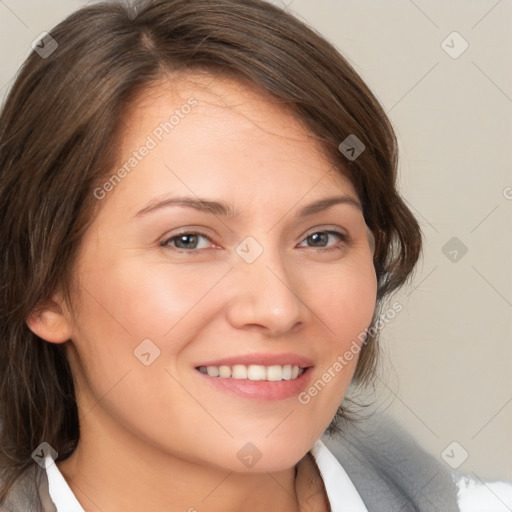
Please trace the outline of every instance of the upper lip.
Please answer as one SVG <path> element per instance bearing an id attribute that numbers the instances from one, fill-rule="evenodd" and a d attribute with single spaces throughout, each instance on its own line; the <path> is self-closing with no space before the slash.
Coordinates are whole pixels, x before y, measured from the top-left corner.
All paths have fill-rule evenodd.
<path id="1" fill-rule="evenodd" d="M 279 365 L 287 365 L 298 366 L 304 368 L 313 366 L 314 362 L 310 359 L 293 353 L 267 354 L 259 353 L 252 353 L 243 355 L 235 356 L 203 362 L 196 365 L 196 367 L 207 366 L 232 366 L 236 364 L 251 365 L 262 365 L 266 366 Z"/>

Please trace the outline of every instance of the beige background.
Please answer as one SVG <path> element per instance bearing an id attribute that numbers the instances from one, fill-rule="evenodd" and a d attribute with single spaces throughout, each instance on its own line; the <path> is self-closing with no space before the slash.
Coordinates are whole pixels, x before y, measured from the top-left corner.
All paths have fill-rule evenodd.
<path id="1" fill-rule="evenodd" d="M 445 0 L 274 0 L 299 15 L 336 45 L 364 78 L 388 112 L 399 136 L 402 151 L 400 169 L 401 191 L 421 223 L 426 243 L 423 257 L 412 284 L 394 297 L 405 309 L 383 329 L 383 358 L 378 390 L 379 406 L 400 419 L 426 449 L 440 458 L 449 453 L 452 464 L 460 464 L 467 451 L 468 457 L 457 469 L 487 480 L 500 479 L 512 480 L 512 194 L 512 0 L 449 1 Z M 2 101 L 21 61 L 29 54 L 31 41 L 86 2 L 75 0 L 0 0 L 0 97 Z M 442 48 L 442 42 L 455 30 L 470 44 L 462 55 L 453 58 Z M 463 48 L 463 40 L 450 36 L 444 45 L 453 54 Z M 456 245 L 443 249 L 451 237 L 457 237 Z M 461 243 L 468 249 L 462 257 Z"/>

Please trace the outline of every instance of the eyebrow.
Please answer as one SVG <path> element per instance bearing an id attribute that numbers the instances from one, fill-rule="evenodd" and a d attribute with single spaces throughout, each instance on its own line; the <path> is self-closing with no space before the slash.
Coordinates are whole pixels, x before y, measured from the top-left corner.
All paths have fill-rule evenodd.
<path id="1" fill-rule="evenodd" d="M 221 201 L 216 201 L 188 196 L 166 198 L 155 202 L 151 202 L 135 214 L 134 218 L 141 217 L 158 210 L 168 207 L 176 206 L 196 209 L 196 210 L 212 214 L 230 218 L 238 216 L 237 214 L 228 203 Z M 338 196 L 320 199 L 306 206 L 299 211 L 297 215 L 298 218 L 309 216 L 326 209 L 337 204 L 346 204 L 362 211 L 362 206 L 356 199 L 346 196 Z"/>

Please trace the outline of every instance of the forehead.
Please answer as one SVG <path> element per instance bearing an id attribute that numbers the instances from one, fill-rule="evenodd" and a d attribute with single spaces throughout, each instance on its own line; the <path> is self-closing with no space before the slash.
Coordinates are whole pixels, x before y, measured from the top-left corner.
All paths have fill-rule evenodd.
<path id="1" fill-rule="evenodd" d="M 162 123 L 171 122 L 169 134 L 178 135 L 188 128 L 196 128 L 198 137 L 203 133 L 211 139 L 216 138 L 217 143 L 224 139 L 236 139 L 240 142 L 245 138 L 250 137 L 260 141 L 266 139 L 267 144 L 272 138 L 285 149 L 290 144 L 302 145 L 307 144 L 310 150 L 322 151 L 320 145 L 315 143 L 315 136 L 295 113 L 292 107 L 285 104 L 249 82 L 220 75 L 190 74 L 174 77 L 166 76 L 140 92 L 126 111 L 124 117 L 124 130 L 121 136 L 122 141 L 129 143 L 136 138 Z M 195 107 L 189 108 L 191 102 L 197 103 Z M 217 131 L 220 126 L 224 131 Z"/>
<path id="2" fill-rule="evenodd" d="M 166 77 L 139 93 L 125 113 L 120 139 L 118 167 L 128 162 L 138 148 L 150 145 L 151 149 L 116 189 L 147 198 L 176 190 L 207 196 L 218 195 L 231 196 L 247 191 L 255 198 L 268 194 L 269 187 L 286 201 L 297 200 L 314 188 L 317 194 L 329 192 L 334 188 L 357 197 L 351 182 L 335 169 L 318 140 L 291 108 L 250 84 L 226 77 L 203 74 L 191 74 L 178 77 Z"/>

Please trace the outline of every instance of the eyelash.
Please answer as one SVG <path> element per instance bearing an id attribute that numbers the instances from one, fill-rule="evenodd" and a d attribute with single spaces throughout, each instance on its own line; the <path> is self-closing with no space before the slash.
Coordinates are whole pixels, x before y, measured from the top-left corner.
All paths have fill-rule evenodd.
<path id="1" fill-rule="evenodd" d="M 170 247 L 174 251 L 180 253 L 184 253 L 196 255 L 204 249 L 180 249 L 167 245 L 172 241 L 184 235 L 189 235 L 202 236 L 212 242 L 209 236 L 205 235 L 204 233 L 193 231 L 183 231 L 163 241 L 159 246 L 166 247 Z M 335 230 L 322 230 L 318 231 L 315 231 L 307 235 L 303 240 L 303 241 L 315 234 L 324 233 L 337 236 L 341 239 L 342 243 L 348 243 L 350 240 L 348 235 Z M 327 247 L 328 248 L 316 247 L 310 247 L 313 249 L 324 252 L 328 251 L 339 250 L 342 248 L 338 245 Z"/>

